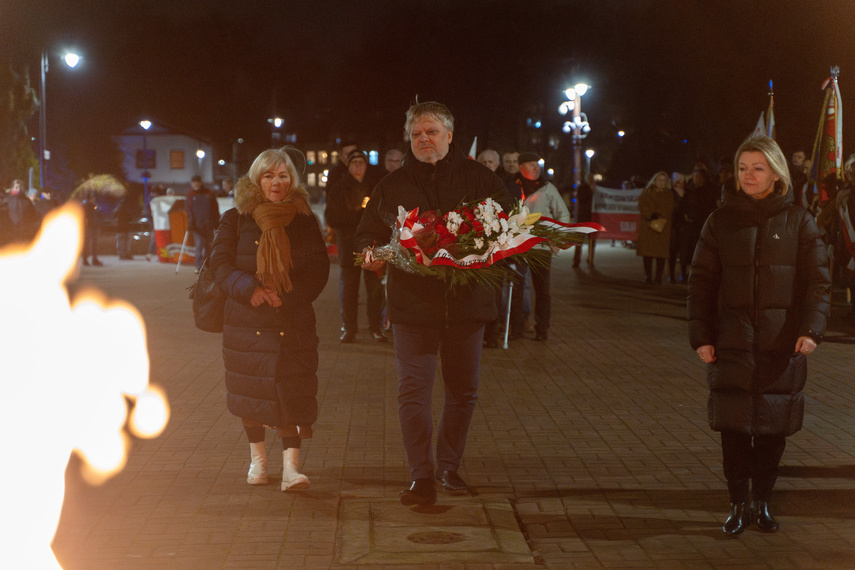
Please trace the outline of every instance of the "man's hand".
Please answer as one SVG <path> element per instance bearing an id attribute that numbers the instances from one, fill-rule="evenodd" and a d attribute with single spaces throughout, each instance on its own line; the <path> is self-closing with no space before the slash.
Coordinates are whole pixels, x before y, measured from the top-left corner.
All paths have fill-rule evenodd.
<path id="1" fill-rule="evenodd" d="M 373 256 L 369 254 L 372 250 L 371 246 L 364 248 L 362 253 L 363 259 L 367 259 L 372 260 L 367 263 L 363 263 L 361 266 L 363 270 L 370 271 L 378 271 L 382 270 L 385 266 L 386 262 L 382 260 L 374 260 Z"/>

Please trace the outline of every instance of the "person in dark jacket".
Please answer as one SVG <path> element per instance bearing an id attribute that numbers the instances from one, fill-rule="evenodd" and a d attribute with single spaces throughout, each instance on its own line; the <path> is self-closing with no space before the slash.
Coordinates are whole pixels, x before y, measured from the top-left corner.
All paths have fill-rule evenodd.
<path id="1" fill-rule="evenodd" d="M 217 230 L 210 261 L 218 285 L 228 295 L 224 310 L 223 348 L 228 411 L 241 418 L 250 444 L 251 460 L 247 481 L 251 484 L 267 484 L 267 457 L 265 443 L 265 426 L 276 428 L 283 443 L 282 490 L 309 488 L 308 477 L 299 472 L 301 439 L 311 437 L 313 424 L 317 418 L 317 395 L 318 340 L 312 303 L 324 288 L 329 274 L 329 262 L 318 222 L 311 210 L 307 193 L 288 153 L 280 148 L 263 151 L 255 160 L 246 176 L 239 180 L 235 190 L 235 208 L 225 212 Z"/>
<path id="2" fill-rule="evenodd" d="M 494 295 L 482 285 L 451 286 L 442 280 L 408 273 L 390 265 L 387 280 L 387 313 L 392 326 L 399 378 L 398 409 L 412 482 L 401 494 L 400 500 L 403 505 L 435 503 L 434 475 L 448 494 L 466 494 L 469 488 L 458 473 L 477 396 L 480 361 L 485 323 L 496 319 L 497 311 Z M 398 209 L 448 212 L 464 204 L 490 197 L 496 199 L 506 208 L 511 204 L 502 180 L 482 164 L 466 158 L 452 143 L 454 118 L 446 106 L 435 102 L 415 103 L 407 112 L 405 127 L 411 146 L 405 165 L 382 179 L 374 190 L 358 228 L 356 239 L 365 256 L 373 247 L 387 244 L 392 236 L 390 222 L 398 213 Z M 440 356 L 445 395 L 436 451 L 436 473 L 432 451 L 432 433 L 431 396 L 438 352 Z M 383 269 L 385 262 L 373 261 L 362 266 L 369 271 Z"/>
<path id="3" fill-rule="evenodd" d="M 365 271 L 355 264 L 355 233 L 363 212 L 374 186 L 366 177 L 368 162 L 366 154 L 362 150 L 354 149 L 347 158 L 348 171 L 335 186 L 328 189 L 324 216 L 326 223 L 334 229 L 336 238 L 340 267 L 340 311 L 342 323 L 341 343 L 353 343 L 357 333 L 359 288 L 360 278 L 364 279 L 366 294 L 369 331 L 374 341 L 385 342 L 387 339 L 383 332 L 383 318 L 384 292 L 380 277 L 377 272 Z"/>
<path id="4" fill-rule="evenodd" d="M 23 181 L 15 179 L 8 194 L 0 196 L 0 246 L 10 244 L 21 244 L 30 242 L 37 234 L 40 224 L 40 219 L 23 186 Z"/>
<path id="5" fill-rule="evenodd" d="M 594 192 L 596 185 L 596 179 L 594 174 L 589 173 L 586 177 L 585 182 L 579 185 L 575 192 L 574 210 L 575 212 L 574 218 L 575 223 L 591 222 L 593 217 L 592 213 Z M 588 250 L 587 263 L 590 268 L 594 268 L 594 256 L 596 245 L 596 234 L 589 234 L 587 237 L 587 244 Z M 581 244 L 574 247 L 574 256 L 573 267 L 579 267 L 582 256 L 582 246 Z"/>
<path id="6" fill-rule="evenodd" d="M 193 232 L 195 248 L 194 259 L 197 274 L 201 269 L 204 262 L 210 254 L 214 235 L 220 216 L 216 195 L 203 185 L 200 176 L 194 175 L 191 181 L 191 188 L 186 199 L 185 206 L 187 214 L 188 230 Z"/>
<path id="7" fill-rule="evenodd" d="M 827 256 L 813 218 L 803 209 L 793 204 L 790 179 L 783 153 L 773 139 L 761 136 L 748 139 L 735 154 L 735 168 L 738 173 L 738 192 L 705 222 L 694 256 L 688 286 L 688 312 L 690 343 L 707 367 L 707 380 L 710 390 L 708 409 L 710 428 L 721 433 L 723 464 L 732 508 L 722 530 L 727 534 L 738 534 L 755 522 L 762 531 L 775 532 L 779 527 L 768 505 L 787 437 L 802 428 L 804 405 L 803 390 L 807 372 L 806 357 L 814 352 L 824 333 L 829 312 L 830 285 Z"/>

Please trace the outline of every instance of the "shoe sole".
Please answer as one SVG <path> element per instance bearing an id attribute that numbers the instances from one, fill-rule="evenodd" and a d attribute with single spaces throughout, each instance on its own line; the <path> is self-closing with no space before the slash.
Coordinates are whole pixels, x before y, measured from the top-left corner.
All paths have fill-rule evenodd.
<path id="1" fill-rule="evenodd" d="M 268 484 L 269 480 L 266 476 L 262 478 L 247 478 L 247 483 L 251 485 L 264 485 Z"/>
<path id="2" fill-rule="evenodd" d="M 281 486 L 281 491 L 296 490 L 304 490 L 310 488 L 310 483 L 308 479 L 298 480 L 292 483 L 282 481 Z"/>

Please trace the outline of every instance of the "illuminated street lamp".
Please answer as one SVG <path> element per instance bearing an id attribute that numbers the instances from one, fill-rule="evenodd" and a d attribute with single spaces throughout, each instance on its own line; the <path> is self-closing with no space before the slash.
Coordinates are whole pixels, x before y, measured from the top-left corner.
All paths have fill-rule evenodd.
<path id="1" fill-rule="evenodd" d="M 587 158 L 587 174 L 591 174 L 591 164 L 593 156 L 595 155 L 595 151 L 592 149 L 588 149 L 584 152 Z"/>
<path id="2" fill-rule="evenodd" d="M 281 146 L 282 135 L 281 132 L 281 128 L 284 124 L 284 119 L 278 116 L 273 118 L 268 119 L 268 121 L 271 125 L 271 148 L 275 148 Z"/>
<path id="3" fill-rule="evenodd" d="M 39 125 L 40 129 L 39 136 L 39 152 L 40 186 L 43 191 L 45 188 L 45 160 L 50 160 L 50 152 L 47 147 L 46 140 L 46 124 L 47 120 L 46 105 L 46 76 L 49 70 L 49 64 L 48 47 L 42 49 L 40 69 L 40 116 Z M 80 57 L 76 53 L 69 52 L 63 58 L 65 62 L 70 68 L 74 68 L 80 61 Z"/>
<path id="4" fill-rule="evenodd" d="M 148 181 L 150 178 L 148 153 L 147 150 L 147 139 L 146 134 L 152 125 L 151 121 L 145 120 L 141 120 L 139 123 L 143 130 L 143 159 L 142 166 L 143 170 L 142 175 L 142 179 L 144 183 L 144 205 L 147 206 L 149 202 L 148 191 Z"/>
<path id="5" fill-rule="evenodd" d="M 567 100 L 561 103 L 559 107 L 559 111 L 562 115 L 566 115 L 572 112 L 572 120 L 565 122 L 563 128 L 564 133 L 573 133 L 572 138 L 574 153 L 574 162 L 573 173 L 574 187 L 577 188 L 581 183 L 581 168 L 582 164 L 581 153 L 581 142 L 591 130 L 586 116 L 581 111 L 581 101 L 582 97 L 591 86 L 583 83 L 578 83 L 573 87 L 567 88 L 564 93 Z"/>

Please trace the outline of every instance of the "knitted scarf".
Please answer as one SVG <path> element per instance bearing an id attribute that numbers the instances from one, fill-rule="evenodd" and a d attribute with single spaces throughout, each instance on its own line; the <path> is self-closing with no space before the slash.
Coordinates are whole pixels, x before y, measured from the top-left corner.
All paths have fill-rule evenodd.
<path id="1" fill-rule="evenodd" d="M 279 203 L 265 202 L 255 207 L 250 213 L 262 232 L 257 252 L 257 276 L 263 287 L 279 292 L 290 293 L 292 286 L 289 271 L 293 266 L 291 256 L 291 244 L 285 228 L 289 225 L 298 211 L 297 205 L 292 202 L 283 202 Z"/>

